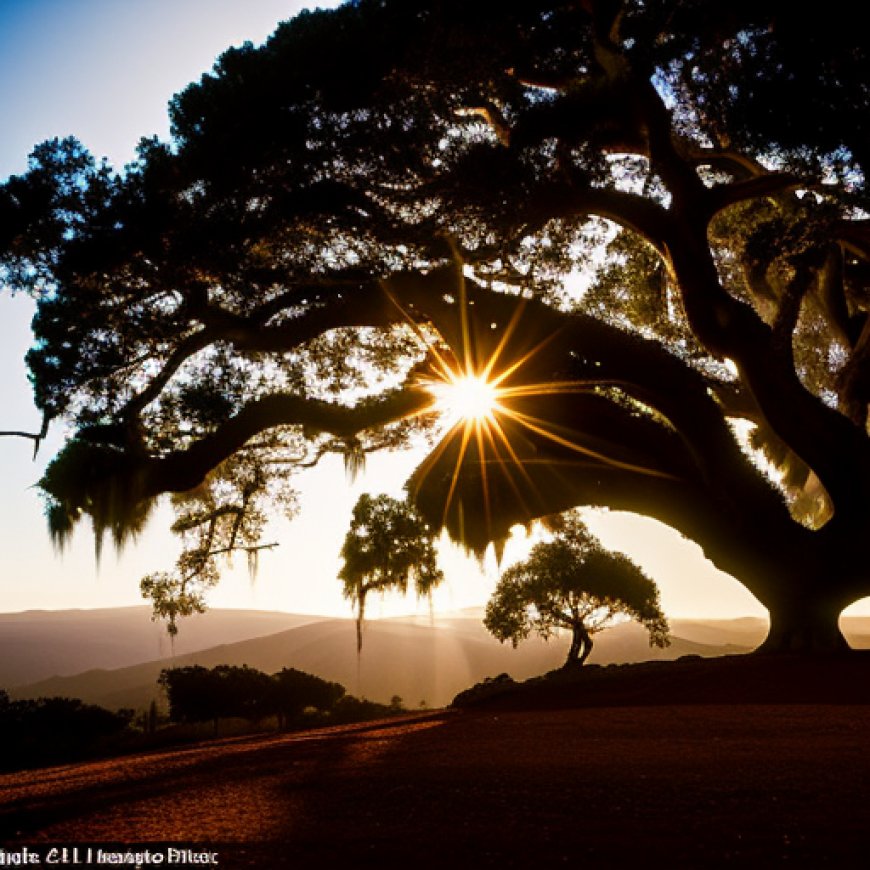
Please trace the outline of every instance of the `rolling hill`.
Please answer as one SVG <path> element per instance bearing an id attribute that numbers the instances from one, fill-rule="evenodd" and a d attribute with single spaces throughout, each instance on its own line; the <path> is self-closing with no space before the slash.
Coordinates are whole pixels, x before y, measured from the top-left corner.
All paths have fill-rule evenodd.
<path id="1" fill-rule="evenodd" d="M 0 687 L 12 687 L 56 676 L 66 676 L 97 668 L 119 668 L 155 659 L 184 654 L 217 645 L 266 635 L 298 626 L 317 618 L 269 611 L 219 609 L 185 619 L 179 636 L 171 643 L 164 625 L 151 621 L 151 607 L 142 605 L 134 607 L 59 611 L 30 611 L 0 615 Z"/>
<path id="2" fill-rule="evenodd" d="M 13 688 L 14 697 L 68 696 L 109 707 L 142 707 L 158 696 L 156 681 L 162 668 L 197 664 L 210 667 L 220 664 L 247 665 L 269 673 L 291 666 L 343 684 L 351 693 L 383 702 L 398 694 L 411 708 L 424 701 L 431 706 L 445 705 L 461 690 L 488 676 L 506 672 L 519 680 L 559 667 L 566 653 L 567 637 L 546 643 L 532 637 L 515 650 L 494 640 L 483 627 L 477 612 L 433 619 L 386 619 L 369 622 L 365 628 L 363 654 L 357 658 L 354 622 L 349 619 L 321 619 L 267 635 L 152 660 L 127 667 L 92 669 L 76 675 L 58 676 Z M 748 651 L 765 634 L 761 621 L 714 624 L 675 621 L 673 644 L 665 650 L 649 648 L 644 630 L 633 624 L 620 625 L 599 635 L 590 662 L 638 661 L 653 658 L 675 658 L 686 654 L 710 655 Z"/>
<path id="3" fill-rule="evenodd" d="M 386 703 L 398 694 L 411 709 L 424 701 L 431 707 L 448 704 L 457 693 L 486 677 L 506 672 L 520 680 L 560 667 L 567 649 L 567 636 L 547 643 L 532 637 L 515 650 L 494 640 L 482 626 L 479 608 L 447 615 L 372 620 L 365 625 L 363 654 L 357 658 L 354 620 L 260 612 L 216 610 L 185 622 L 171 655 L 164 635 L 159 641 L 152 632 L 163 630 L 149 622 L 147 607 L 120 610 L 21 615 L 19 622 L 0 616 L 0 650 L 15 649 L 23 664 L 16 673 L 46 672 L 68 650 L 74 650 L 63 663 L 64 669 L 49 677 L 5 682 L 13 697 L 69 696 L 111 708 L 125 707 L 142 708 L 158 697 L 157 678 L 162 668 L 197 664 L 210 667 L 220 664 L 248 665 L 271 674 L 289 666 L 341 683 L 353 694 Z M 763 619 L 750 618 L 730 620 L 672 619 L 672 645 L 665 649 L 649 648 L 645 631 L 634 623 L 623 624 L 598 634 L 590 661 L 602 664 L 676 658 L 686 655 L 712 656 L 751 651 L 764 637 L 766 629 Z M 844 630 L 854 646 L 870 648 L 870 618 L 844 619 Z M 71 671 L 81 662 L 87 663 L 77 674 Z M 4 659 L 5 673 L 15 669 Z"/>

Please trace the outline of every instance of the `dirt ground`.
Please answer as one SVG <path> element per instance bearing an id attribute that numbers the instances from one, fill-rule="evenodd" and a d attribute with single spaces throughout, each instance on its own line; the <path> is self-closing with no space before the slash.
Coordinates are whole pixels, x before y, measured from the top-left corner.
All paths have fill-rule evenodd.
<path id="1" fill-rule="evenodd" d="M 44 851 L 47 843 L 192 844 L 218 852 L 219 867 L 442 866 L 451 862 L 474 866 L 687 867 L 867 867 L 870 830 L 870 705 L 863 699 L 867 683 L 824 703 L 693 700 L 577 706 L 564 688 L 547 701 L 539 694 L 530 710 L 518 702 L 406 717 L 401 720 L 297 734 L 232 740 L 121 759 L 0 776 L 0 838 L 9 852 L 24 845 Z"/>

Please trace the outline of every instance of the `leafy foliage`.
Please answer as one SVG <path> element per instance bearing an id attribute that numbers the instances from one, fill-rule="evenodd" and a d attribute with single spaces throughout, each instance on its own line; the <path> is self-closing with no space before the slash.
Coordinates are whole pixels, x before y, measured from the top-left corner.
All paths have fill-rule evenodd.
<path id="1" fill-rule="evenodd" d="M 510 640 L 514 647 L 533 632 L 548 640 L 559 629 L 571 630 L 573 637 L 565 666 L 583 663 L 592 649 L 591 635 L 612 625 L 621 617 L 629 617 L 644 626 L 649 633 L 650 645 L 662 647 L 670 644 L 667 620 L 660 609 L 658 588 L 626 555 L 606 551 L 575 514 L 564 516 L 553 540 L 535 544 L 528 558 L 504 571 L 486 608 L 484 625 L 501 642 Z"/>
<path id="2" fill-rule="evenodd" d="M 161 672 L 158 683 L 166 691 L 171 720 L 186 722 L 214 722 L 216 732 L 219 717 L 238 717 L 257 722 L 271 712 L 271 697 L 272 683 L 268 675 L 247 666 L 219 665 L 211 669 L 199 666 L 165 669 Z"/>
<path id="3" fill-rule="evenodd" d="M 276 431 L 270 437 L 239 452 L 216 468 L 198 488 L 172 497 L 177 518 L 172 528 L 185 545 L 173 573 L 155 572 L 143 578 L 140 585 L 143 596 L 153 601 L 154 618 L 165 618 L 170 636 L 177 633 L 177 618 L 205 611 L 205 593 L 219 581 L 219 561 L 229 561 L 238 552 L 245 553 L 252 576 L 256 571 L 259 553 L 277 545 L 259 543 L 267 520 L 267 509 L 283 508 L 287 516 L 292 517 L 296 509 L 296 497 L 290 483 L 290 473 L 295 464 L 288 460 L 287 451 L 291 437 Z"/>
<path id="4" fill-rule="evenodd" d="M 345 689 L 341 685 L 292 668 L 285 668 L 271 676 L 247 666 L 219 665 L 211 669 L 200 666 L 164 669 L 159 676 L 159 685 L 165 690 L 169 705 L 170 719 L 175 722 L 213 722 L 217 733 L 219 718 L 240 717 L 256 723 L 268 716 L 277 715 L 281 728 L 299 722 L 304 711 L 310 707 L 327 715 L 345 696 Z"/>

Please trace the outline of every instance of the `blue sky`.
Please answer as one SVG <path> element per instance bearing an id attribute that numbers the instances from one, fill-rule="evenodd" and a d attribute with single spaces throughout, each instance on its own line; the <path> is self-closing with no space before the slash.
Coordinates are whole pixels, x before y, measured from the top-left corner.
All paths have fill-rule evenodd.
<path id="1" fill-rule="evenodd" d="M 105 156 L 117 168 L 129 161 L 141 135 L 168 137 L 166 105 L 173 94 L 208 70 L 223 48 L 249 40 L 260 44 L 281 20 L 292 16 L 305 4 L 281 0 L 0 0 L 0 180 L 25 170 L 27 154 L 36 143 L 55 136 L 75 135 L 98 157 Z M 43 467 L 61 443 L 62 429 L 58 424 L 34 463 L 30 441 L 0 438 L 0 612 L 138 604 L 138 579 L 150 571 L 170 568 L 178 547 L 167 532 L 169 511 L 160 511 L 138 543 L 117 557 L 108 551 L 97 569 L 88 528 L 81 528 L 63 558 L 54 553 L 48 539 L 35 484 Z M 338 459 L 301 476 L 302 515 L 291 523 L 277 522 L 269 538 L 282 546 L 262 556 L 259 578 L 252 586 L 242 565 L 230 571 L 210 601 L 215 605 L 348 615 L 336 577 L 339 550 L 352 506 L 361 490 L 398 492 L 420 457 L 396 453 L 371 459 L 368 473 L 351 487 Z M 590 523 L 608 546 L 624 550 L 642 563 L 661 585 L 663 605 L 672 615 L 735 616 L 764 612 L 742 587 L 713 569 L 695 546 L 641 518 L 596 518 Z M 22 359 L 30 342 L 31 301 L 0 292 L 0 430 L 39 429 L 39 420 L 31 402 Z M 497 573 L 490 561 L 485 571 L 453 549 L 445 549 L 443 564 L 448 583 L 435 600 L 441 610 L 484 603 Z M 387 614 L 415 609 L 414 601 L 384 603 L 380 612 Z M 379 605 L 372 603 L 370 614 L 377 617 Z"/>

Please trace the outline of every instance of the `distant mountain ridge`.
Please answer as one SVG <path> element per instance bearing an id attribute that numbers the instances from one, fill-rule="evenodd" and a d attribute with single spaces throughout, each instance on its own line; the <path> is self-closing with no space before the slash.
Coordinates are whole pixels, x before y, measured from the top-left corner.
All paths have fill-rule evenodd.
<path id="1" fill-rule="evenodd" d="M 159 696 L 156 681 L 162 668 L 195 664 L 212 667 L 218 664 L 248 665 L 271 674 L 289 666 L 344 684 L 350 693 L 386 703 L 397 694 L 412 708 L 424 701 L 430 706 L 443 706 L 462 690 L 485 678 L 507 672 L 516 679 L 524 679 L 561 666 L 567 649 L 567 636 L 547 643 L 532 637 L 515 650 L 494 640 L 482 626 L 480 608 L 454 614 L 373 620 L 365 625 L 363 653 L 357 658 L 354 620 L 246 611 L 213 611 L 184 623 L 173 655 L 158 655 L 119 667 L 111 657 L 83 672 L 6 685 L 13 697 L 69 696 L 105 706 L 142 708 Z M 676 658 L 685 655 L 711 656 L 748 652 L 764 639 L 767 625 L 759 618 L 726 620 L 671 619 L 672 645 L 664 650 L 649 647 L 646 632 L 634 623 L 623 624 L 598 634 L 590 661 L 602 664 Z M 85 625 L 91 628 L 112 617 L 109 611 L 84 611 L 80 625 L 69 611 L 49 621 L 56 630 L 69 622 L 81 643 Z M 870 648 L 870 618 L 844 619 L 844 629 L 854 646 Z M 196 647 L 224 629 L 224 642 Z M 6 641 L 6 617 L 0 616 L 0 645 Z M 252 634 L 236 641 L 229 635 L 247 631 Z M 62 648 L 70 642 L 58 635 L 53 640 Z M 99 658 L 96 647 L 86 654 Z"/>
<path id="2" fill-rule="evenodd" d="M 94 668 L 119 668 L 148 661 L 266 635 L 301 625 L 319 618 L 269 611 L 218 609 L 184 619 L 182 630 L 174 642 L 170 641 L 165 625 L 151 620 L 151 607 L 143 605 L 120 608 L 50 611 L 37 610 L 0 615 L 0 687 L 13 687 L 56 676 L 69 676 Z"/>

